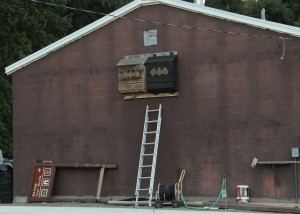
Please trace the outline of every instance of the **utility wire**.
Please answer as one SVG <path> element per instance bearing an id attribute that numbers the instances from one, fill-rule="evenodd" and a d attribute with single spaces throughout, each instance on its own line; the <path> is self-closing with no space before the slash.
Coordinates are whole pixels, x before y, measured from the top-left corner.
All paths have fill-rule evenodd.
<path id="1" fill-rule="evenodd" d="M 29 0 L 33 2 L 40 3 L 52 6 L 65 8 L 68 9 L 80 11 L 90 13 L 104 15 L 108 15 L 103 13 L 102 13 L 88 10 L 75 8 L 73 7 L 66 6 L 62 5 L 58 5 L 53 3 L 46 2 L 37 0 Z"/>
<path id="2" fill-rule="evenodd" d="M 275 36 L 260 35 L 244 33 L 235 32 L 225 31 L 214 29 L 208 29 L 199 27 L 195 27 L 183 25 L 179 25 L 168 23 L 166 23 L 155 21 L 140 19 L 124 16 L 119 16 L 93 11 L 82 9 L 67 6 L 61 5 L 59 5 L 52 3 L 36 0 L 30 0 L 30 1 L 44 4 L 57 7 L 60 7 L 73 10 L 85 12 L 89 13 L 98 14 L 105 16 L 112 16 L 110 17 L 125 19 L 138 22 L 142 22 L 160 25 L 171 27 L 177 27 L 187 29 L 198 30 L 211 32 L 228 34 L 235 35 L 253 37 L 263 38 L 274 39 L 289 40 L 293 40 L 293 38 L 273 37 Z"/>

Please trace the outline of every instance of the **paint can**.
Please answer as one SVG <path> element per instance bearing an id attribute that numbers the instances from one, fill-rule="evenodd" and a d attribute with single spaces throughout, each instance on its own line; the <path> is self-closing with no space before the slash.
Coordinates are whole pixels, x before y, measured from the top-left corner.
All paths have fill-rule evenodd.
<path id="1" fill-rule="evenodd" d="M 247 185 L 237 185 L 237 201 L 242 203 L 249 202 L 249 186 Z"/>

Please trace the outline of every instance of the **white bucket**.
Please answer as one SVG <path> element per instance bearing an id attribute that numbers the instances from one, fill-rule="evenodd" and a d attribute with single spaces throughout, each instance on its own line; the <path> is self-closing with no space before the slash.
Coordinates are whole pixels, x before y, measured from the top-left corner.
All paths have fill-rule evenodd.
<path id="1" fill-rule="evenodd" d="M 249 186 L 245 185 L 237 185 L 237 201 L 240 202 L 249 202 Z"/>

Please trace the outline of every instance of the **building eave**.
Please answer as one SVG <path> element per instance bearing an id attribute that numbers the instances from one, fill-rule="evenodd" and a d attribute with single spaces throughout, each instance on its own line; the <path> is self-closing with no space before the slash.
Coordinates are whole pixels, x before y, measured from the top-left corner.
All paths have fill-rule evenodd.
<path id="1" fill-rule="evenodd" d="M 276 32 L 288 35 L 294 37 L 300 37 L 300 28 L 259 19 L 246 16 L 225 11 L 191 3 L 180 0 L 136 0 L 100 19 L 88 25 L 65 37 L 32 54 L 6 67 L 5 71 L 7 75 L 11 74 L 16 71 L 30 64 L 59 49 L 104 26 L 134 10 L 142 6 L 157 4 L 163 4 L 185 10 L 213 17 L 247 25 Z"/>
<path id="2" fill-rule="evenodd" d="M 265 29 L 272 31 L 289 35 L 295 37 L 300 37 L 300 28 L 288 25 L 282 24 L 261 19 L 251 17 L 234 13 L 213 8 L 201 5 L 193 4 L 184 1 L 178 0 L 173 0 L 172 2 L 168 0 L 161 0 L 159 1 L 163 2 L 168 5 L 191 11 L 192 12 L 199 13 L 205 15 L 210 16 L 221 19 L 227 20 L 233 22 L 244 24 L 258 28 Z"/>
<path id="3" fill-rule="evenodd" d="M 124 15 L 132 11 L 141 6 L 141 5 L 138 1 L 134 1 L 102 18 L 78 30 L 59 40 L 24 58 L 6 67 L 5 70 L 6 74 L 9 75 L 18 70 L 30 64 L 35 61 L 36 61 L 57 50 L 73 42 L 106 25 Z"/>

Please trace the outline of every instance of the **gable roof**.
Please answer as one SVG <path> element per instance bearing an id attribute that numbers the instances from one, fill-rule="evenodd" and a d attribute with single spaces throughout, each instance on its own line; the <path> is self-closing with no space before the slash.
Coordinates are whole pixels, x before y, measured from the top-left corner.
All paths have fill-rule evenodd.
<path id="1" fill-rule="evenodd" d="M 136 0 L 100 19 L 84 27 L 61 39 L 38 51 L 16 62 L 5 68 L 5 71 L 8 75 L 22 68 L 64 46 L 106 25 L 122 16 L 126 16 L 130 12 L 142 6 L 157 4 L 162 4 L 193 12 L 226 20 L 238 23 L 246 24 L 251 26 L 289 35 L 295 37 L 300 37 L 300 28 L 259 19 L 237 14 L 204 6 L 193 3 L 186 2 L 181 0 Z"/>

